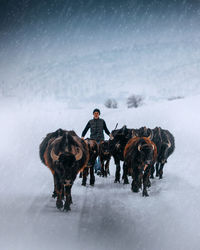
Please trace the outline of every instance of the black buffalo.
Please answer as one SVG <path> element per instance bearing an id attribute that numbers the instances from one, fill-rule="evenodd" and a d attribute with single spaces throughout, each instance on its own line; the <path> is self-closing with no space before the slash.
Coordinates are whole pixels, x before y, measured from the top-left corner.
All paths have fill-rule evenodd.
<path id="1" fill-rule="evenodd" d="M 157 127 L 152 130 L 153 132 L 153 142 L 156 144 L 158 152 L 158 155 L 156 163 L 156 176 L 162 179 L 163 175 L 163 168 L 169 156 L 174 152 L 175 148 L 175 140 L 173 135 L 167 130 L 165 130 L 159 127 Z M 154 168 L 152 168 L 151 178 L 152 177 L 153 179 Z"/>
<path id="2" fill-rule="evenodd" d="M 111 134 L 111 139 L 109 139 L 109 143 L 110 151 L 111 155 L 113 156 L 116 167 L 115 178 L 115 183 L 120 182 L 120 175 L 121 177 L 120 171 L 121 173 L 120 161 L 124 161 L 124 150 L 126 145 L 130 138 L 132 138 L 132 129 L 127 129 L 126 125 L 125 127 L 124 125 L 121 129 L 117 129 L 112 131 Z"/>
<path id="3" fill-rule="evenodd" d="M 56 193 L 57 198 L 56 205 L 58 209 L 63 208 L 63 198 L 65 199 L 64 210 L 69 211 L 71 202 L 72 204 L 71 189 L 77 174 L 79 171 L 83 171 L 87 165 L 89 158 L 89 152 L 87 144 L 79 137 L 78 137 L 74 131 L 68 131 L 60 129 L 55 132 L 50 133 L 46 136 L 40 145 L 40 157 L 42 161 L 51 171 L 54 177 L 54 193 Z"/>
<path id="4" fill-rule="evenodd" d="M 118 182 L 120 182 L 120 171 L 121 173 L 120 161 L 124 161 L 124 150 L 127 143 L 131 138 L 140 137 L 147 137 L 150 139 L 152 139 L 152 132 L 149 128 L 147 129 L 146 127 L 142 127 L 139 129 L 129 129 L 125 126 L 124 125 L 121 129 L 117 129 L 112 131 L 111 134 L 112 139 L 109 140 L 110 150 L 112 156 L 113 156 L 115 164 L 116 164 L 115 183 Z M 123 173 L 124 184 L 128 184 L 128 180 L 126 175 Z M 124 170 L 124 166 L 123 164 L 123 168 Z"/>
<path id="5" fill-rule="evenodd" d="M 90 185 L 92 185 L 93 186 L 95 182 L 94 169 L 95 162 L 98 155 L 98 145 L 96 141 L 92 139 L 87 138 L 85 141 L 88 146 L 89 152 L 89 160 L 87 166 L 84 170 L 82 174 L 82 185 L 85 186 L 86 186 L 87 179 L 87 175 L 89 174 L 90 171 Z"/>
<path id="6" fill-rule="evenodd" d="M 101 165 L 101 173 L 103 177 L 107 177 L 108 174 L 110 174 L 109 169 L 109 165 L 111 157 L 110 149 L 109 145 L 109 141 L 107 140 L 103 141 L 102 140 L 99 144 L 99 154 Z"/>
<path id="7" fill-rule="evenodd" d="M 148 196 L 147 188 L 149 185 L 150 180 L 149 179 L 151 169 L 151 165 L 154 164 L 155 161 L 157 157 L 157 151 L 156 146 L 149 138 L 145 137 L 134 137 L 129 140 L 124 150 L 124 168 L 125 174 L 126 176 L 129 171 L 129 173 L 132 177 L 132 183 L 131 188 L 133 192 L 138 192 L 140 187 L 141 189 L 142 187 L 142 182 L 143 184 L 143 196 Z"/>

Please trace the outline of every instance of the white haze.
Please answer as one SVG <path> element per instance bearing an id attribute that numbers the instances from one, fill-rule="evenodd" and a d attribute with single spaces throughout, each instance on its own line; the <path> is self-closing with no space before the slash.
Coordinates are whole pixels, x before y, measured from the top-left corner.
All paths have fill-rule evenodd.
<path id="1" fill-rule="evenodd" d="M 125 124 L 129 127 L 138 128 L 145 125 L 151 128 L 158 126 L 169 129 L 175 137 L 176 148 L 174 154 L 169 158 L 164 170 L 164 178 L 160 180 L 156 179 L 152 181 L 152 186 L 149 190 L 149 197 L 144 198 L 141 193 L 133 193 L 130 188 L 130 184 L 126 186 L 114 183 L 115 166 L 112 159 L 110 168 L 111 174 L 107 179 L 96 176 L 96 182 L 94 187 L 81 187 L 81 179 L 77 178 L 72 189 L 73 204 L 69 213 L 57 210 L 55 201 L 51 196 L 53 188 L 53 179 L 50 171 L 39 160 L 39 145 L 43 137 L 49 132 L 54 131 L 58 128 L 73 129 L 80 135 L 87 121 L 91 118 L 93 106 L 88 106 L 87 108 L 69 109 L 67 103 L 53 102 L 34 102 L 25 105 L 8 102 L 7 105 L 1 105 L 1 115 L 0 120 L 1 126 L 0 137 L 2 142 L 0 146 L 1 162 L 0 191 L 1 195 L 0 212 L 0 248 L 8 250 L 39 249 L 96 249 L 130 249 L 175 250 L 198 249 L 199 239 L 200 214 L 199 181 L 200 175 L 198 170 L 200 143 L 198 108 L 200 104 L 200 98 L 197 96 L 169 102 L 165 101 L 135 109 L 126 109 L 122 108 L 114 110 L 107 109 L 101 105 L 102 116 L 106 121 L 109 129 L 113 129 L 117 121 L 120 127 Z"/>
<path id="2" fill-rule="evenodd" d="M 37 23 L 29 30 L 26 24 L 8 40 L 2 40 L 0 54 L 1 58 L 0 69 L 1 96 L 30 101 L 37 98 L 42 99 L 55 99 L 67 102 L 72 107 L 78 107 L 87 103 L 103 104 L 107 98 L 115 98 L 120 105 L 125 106 L 127 97 L 133 94 L 143 95 L 146 103 L 178 96 L 180 97 L 199 94 L 200 64 L 200 35 L 198 27 L 198 19 L 194 17 L 187 18 L 183 15 L 179 17 L 173 15 L 154 18 L 150 15 L 137 22 L 131 19 L 129 23 L 120 24 L 115 17 L 111 23 L 104 21 L 104 27 L 97 18 L 80 23 L 75 18 L 69 23 L 60 23 L 55 20 L 48 23 Z"/>
<path id="3" fill-rule="evenodd" d="M 0 136 L 1 140 L 0 149 L 1 160 L 0 191 L 1 196 L 0 209 L 0 249 L 11 250 L 79 249 L 116 250 L 127 249 L 142 250 L 195 250 L 199 249 L 200 206 L 199 189 L 200 136 L 199 131 L 200 81 L 200 47 L 199 16 L 178 15 L 169 12 L 156 18 L 148 13 L 135 23 L 134 15 L 130 22 L 122 22 L 123 18 L 116 16 L 108 22 L 100 15 L 91 20 L 86 18 L 83 22 L 75 18 L 67 23 L 60 22 L 60 18 L 48 22 L 34 21 L 29 25 L 25 23 L 17 29 L 8 30 L 0 33 Z M 95 187 L 83 187 L 78 177 L 75 182 L 72 189 L 73 204 L 69 213 L 58 211 L 51 196 L 53 189 L 53 179 L 49 170 L 39 161 L 39 145 L 46 134 L 59 128 L 75 130 L 79 136 L 87 122 L 92 116 L 92 111 L 96 106 L 100 108 L 110 130 L 114 129 L 117 122 L 121 128 L 124 124 L 131 128 L 160 126 L 171 131 L 175 137 L 176 149 L 164 169 L 164 180 L 152 180 L 152 186 L 149 191 L 150 197 L 146 198 L 131 192 L 130 185 L 114 184 L 115 165 L 111 160 L 111 175 L 106 179 L 96 177 Z M 139 94 L 145 97 L 143 106 L 137 109 L 126 109 L 126 98 L 132 94 Z M 107 98 L 115 98 L 119 105 L 118 109 L 106 109 L 104 103 Z M 171 102 L 166 100 L 173 97 L 185 97 Z"/>

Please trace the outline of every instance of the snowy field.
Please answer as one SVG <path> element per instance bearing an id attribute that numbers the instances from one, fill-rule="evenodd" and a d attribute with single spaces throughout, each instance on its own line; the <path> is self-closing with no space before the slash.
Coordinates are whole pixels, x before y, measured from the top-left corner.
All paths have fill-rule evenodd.
<path id="1" fill-rule="evenodd" d="M 0 250 L 69 250 L 200 250 L 200 173 L 199 169 L 200 157 L 200 118 L 199 114 L 200 100 L 200 31 L 199 27 L 200 11 L 199 1 L 122 0 L 120 5 L 117 0 L 35 1 L 27 0 L 21 1 L 8 0 L 1 1 L 0 10 L 0 151 L 1 158 L 0 171 Z M 131 191 L 130 185 L 114 184 L 115 165 L 112 159 L 110 167 L 111 175 L 107 178 L 96 177 L 95 187 L 81 185 L 81 179 L 77 178 L 72 188 L 73 203 L 70 212 L 59 211 L 56 207 L 56 202 L 51 196 L 53 189 L 53 178 L 50 171 L 39 160 L 39 145 L 46 134 L 60 128 L 74 130 L 80 136 L 88 120 L 92 118 L 92 109 L 99 107 L 109 129 L 125 125 L 129 128 L 138 128 L 145 126 L 152 128 L 159 126 L 170 131 L 175 137 L 175 151 L 164 168 L 164 176 L 163 180 L 153 179 L 148 197 L 143 198 L 141 192 L 136 194 Z M 126 104 L 127 98 L 133 94 L 140 95 L 145 99 L 143 105 L 137 109 L 127 109 Z M 117 101 L 118 109 L 105 109 L 104 102 L 109 98 L 113 98 Z M 171 101 L 175 97 L 183 98 Z"/>
<path id="2" fill-rule="evenodd" d="M 142 197 L 141 193 L 136 194 L 131 192 L 130 185 L 114 184 L 114 177 L 115 167 L 112 159 L 111 164 L 111 175 L 107 179 L 96 176 L 96 182 L 94 188 L 88 185 L 85 187 L 81 186 L 81 179 L 77 178 L 72 189 L 73 204 L 70 212 L 63 212 L 56 209 L 55 200 L 51 197 L 53 189 L 53 179 L 49 170 L 39 160 L 39 145 L 42 139 L 48 132 L 52 132 L 58 128 L 73 129 L 80 135 L 86 123 L 92 116 L 93 105 L 83 108 L 71 109 L 67 104 L 59 102 L 33 102 L 25 105 L 19 102 L 2 100 L 0 107 L 0 122 L 1 126 L 0 135 L 1 141 L 0 148 L 1 160 L 0 191 L 1 195 L 0 212 L 0 249 L 5 250 L 44 249 L 83 249 L 88 250 L 97 249 L 122 250 L 120 249 L 149 250 L 195 250 L 199 249 L 200 233 L 200 198 L 199 194 L 200 188 L 200 174 L 199 170 L 200 154 L 200 135 L 199 128 L 200 120 L 199 115 L 200 95 L 172 101 L 162 101 L 135 109 L 121 108 L 114 110 L 99 106 L 102 112 L 102 117 L 106 120 L 108 128 L 112 131 L 118 121 L 120 128 L 125 124 L 130 128 L 138 128 L 145 125 L 151 128 L 158 126 L 165 128 L 172 132 L 175 137 L 176 148 L 174 153 L 169 159 L 164 169 L 164 176 L 162 180 L 154 179 L 147 198 Z"/>

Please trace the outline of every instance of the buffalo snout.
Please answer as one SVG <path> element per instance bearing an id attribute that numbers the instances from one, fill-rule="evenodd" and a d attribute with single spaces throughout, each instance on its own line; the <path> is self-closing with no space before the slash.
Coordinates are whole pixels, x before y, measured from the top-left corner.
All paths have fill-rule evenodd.
<path id="1" fill-rule="evenodd" d="M 64 186 L 71 186 L 73 184 L 72 180 L 68 179 L 65 179 Z"/>

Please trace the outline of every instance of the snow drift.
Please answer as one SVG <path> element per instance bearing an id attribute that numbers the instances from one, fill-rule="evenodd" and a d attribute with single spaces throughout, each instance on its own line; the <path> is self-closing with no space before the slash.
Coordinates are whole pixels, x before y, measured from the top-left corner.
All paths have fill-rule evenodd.
<path id="1" fill-rule="evenodd" d="M 137 109 L 122 109 L 110 110 L 100 106 L 102 115 L 106 121 L 109 129 L 113 130 L 118 121 L 120 127 L 125 124 L 129 127 L 138 128 L 145 125 L 151 128 L 158 126 L 165 128 L 172 132 L 176 141 L 176 148 L 174 153 L 169 159 L 164 169 L 164 180 L 152 180 L 152 186 L 149 191 L 150 197 L 146 198 L 142 197 L 141 193 L 137 194 L 131 192 L 130 185 L 114 184 L 114 176 L 115 166 L 111 160 L 111 176 L 107 178 L 96 177 L 96 183 L 94 187 L 81 187 L 81 180 L 77 178 L 72 189 L 73 200 L 72 211 L 68 213 L 61 212 L 56 209 L 55 200 L 50 197 L 53 190 L 53 179 L 51 173 L 39 160 L 39 145 L 42 139 L 46 134 L 59 128 L 73 129 L 80 135 L 87 121 L 92 116 L 91 112 L 94 106 L 76 109 L 69 108 L 67 104 L 60 102 L 30 103 L 25 105 L 21 103 L 1 102 L 1 127 L 0 136 L 2 144 L 0 144 L 1 160 L 0 190 L 1 194 L 0 213 L 1 226 L 0 231 L 0 248 L 8 250 L 37 249 L 120 249 L 129 249 L 180 250 L 189 249 L 194 250 L 198 249 L 200 233 L 199 234 L 200 218 L 199 208 L 200 204 L 199 191 L 199 181 L 200 175 L 198 168 L 200 158 L 199 153 L 200 147 L 198 142 L 200 138 L 198 108 L 200 104 L 200 98 L 197 96 L 169 102 L 160 102 L 156 104 L 142 107 Z"/>

